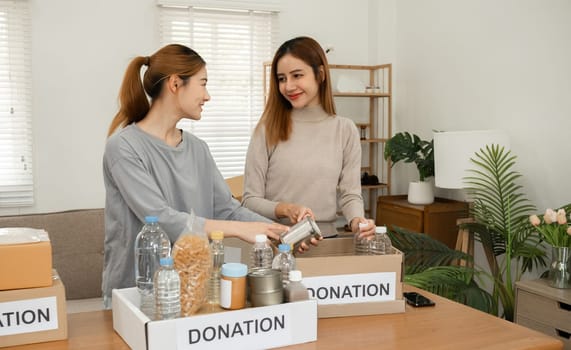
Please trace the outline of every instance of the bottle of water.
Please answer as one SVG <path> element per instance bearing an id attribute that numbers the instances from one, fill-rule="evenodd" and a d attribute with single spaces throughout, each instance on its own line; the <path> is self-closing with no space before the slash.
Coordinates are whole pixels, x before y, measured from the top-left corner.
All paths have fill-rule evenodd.
<path id="1" fill-rule="evenodd" d="M 212 266 L 210 278 L 208 284 L 207 303 L 220 305 L 220 275 L 221 267 L 224 263 L 224 248 L 223 241 L 224 235 L 222 231 L 213 231 L 211 234 L 211 240 L 210 247 L 212 259 Z"/>
<path id="2" fill-rule="evenodd" d="M 359 223 L 359 230 L 356 234 L 355 232 L 354 241 L 354 245 L 355 255 L 368 255 L 369 253 L 369 247 L 370 241 L 366 238 L 359 238 L 360 233 L 363 228 L 367 227 L 367 223 Z"/>
<path id="3" fill-rule="evenodd" d="M 145 219 L 145 224 L 136 237 L 135 246 L 135 269 L 136 283 L 141 299 L 140 308 L 142 312 L 152 319 L 155 314 L 155 308 L 154 287 L 153 283 L 155 272 L 160 268 L 160 258 L 170 256 L 171 248 L 170 242 L 168 236 L 158 225 L 158 218 L 154 216 L 147 216 Z"/>
<path id="4" fill-rule="evenodd" d="M 291 270 L 295 270 L 295 258 L 291 252 L 291 248 L 289 244 L 283 244 L 283 243 L 278 246 L 279 253 L 274 257 L 272 264 L 272 269 L 280 270 L 282 274 L 282 282 L 284 288 L 289 281 L 289 273 Z"/>
<path id="5" fill-rule="evenodd" d="M 160 258 L 160 267 L 155 274 L 155 293 L 156 319 L 160 320 L 173 319 L 180 316 L 181 308 L 180 291 L 181 285 L 180 276 L 173 266 L 173 260 L 170 256 L 165 258 Z"/>
<path id="6" fill-rule="evenodd" d="M 272 269 L 273 251 L 267 240 L 267 236 L 264 234 L 259 234 L 255 236 L 255 242 L 252 248 L 251 252 L 250 267 L 250 271 L 253 271 L 261 269 Z"/>
<path id="7" fill-rule="evenodd" d="M 390 239 L 387 234 L 387 228 L 384 226 L 377 226 L 375 230 L 375 236 L 371 241 L 370 250 L 370 254 L 375 255 L 392 254 L 392 243 Z"/>

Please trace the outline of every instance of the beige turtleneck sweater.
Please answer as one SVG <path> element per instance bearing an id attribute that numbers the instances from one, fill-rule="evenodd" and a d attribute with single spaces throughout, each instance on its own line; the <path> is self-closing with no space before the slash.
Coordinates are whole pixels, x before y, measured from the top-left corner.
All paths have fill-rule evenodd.
<path id="1" fill-rule="evenodd" d="M 245 168 L 245 183 L 243 201 L 244 206 L 268 218 L 275 219 L 275 208 L 279 202 L 293 203 L 311 208 L 317 221 L 331 223 L 336 220 L 337 204 L 348 222 L 355 217 L 364 217 L 364 211 L 360 180 L 361 160 L 361 148 L 358 131 L 353 121 L 347 118 L 327 115 L 321 106 L 316 106 L 292 110 L 293 129 L 289 140 L 280 143 L 271 149 L 266 148 L 265 130 L 259 127 L 252 137 L 247 154 Z"/>

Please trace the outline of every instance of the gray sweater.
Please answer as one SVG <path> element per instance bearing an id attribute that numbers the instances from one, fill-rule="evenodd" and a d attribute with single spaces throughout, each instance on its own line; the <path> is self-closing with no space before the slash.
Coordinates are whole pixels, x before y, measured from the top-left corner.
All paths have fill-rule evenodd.
<path id="1" fill-rule="evenodd" d="M 143 224 L 145 216 L 152 215 L 158 217 L 160 225 L 173 244 L 181 233 L 189 232 L 204 234 L 205 219 L 272 222 L 271 221 L 240 206 L 240 203 L 231 197 L 231 193 L 221 174 L 217 168 L 206 143 L 188 132 L 183 133 L 182 142 L 176 147 L 172 147 L 145 132 L 135 125 L 131 124 L 113 135 L 107 141 L 103 161 L 104 183 L 106 188 L 104 263 L 102 288 L 104 297 L 109 299 L 113 288 L 127 288 L 135 285 L 134 261 L 134 241 Z M 195 212 L 196 218 L 191 228 L 189 221 L 191 209 Z"/>
<path id="2" fill-rule="evenodd" d="M 318 222 L 333 223 L 336 219 L 337 207 L 341 209 L 344 217 L 349 221 L 355 217 L 364 217 L 364 209 L 360 181 L 361 159 L 361 148 L 358 130 L 352 120 L 338 116 L 328 116 L 321 106 L 292 110 L 293 129 L 289 140 L 279 143 L 270 150 L 266 145 L 265 130 L 258 127 L 251 140 L 247 154 L 245 170 L 245 182 L 243 205 L 248 208 L 269 218 L 275 219 L 275 207 L 280 202 L 294 203 L 311 208 Z M 320 227 L 334 227 L 320 224 Z"/>

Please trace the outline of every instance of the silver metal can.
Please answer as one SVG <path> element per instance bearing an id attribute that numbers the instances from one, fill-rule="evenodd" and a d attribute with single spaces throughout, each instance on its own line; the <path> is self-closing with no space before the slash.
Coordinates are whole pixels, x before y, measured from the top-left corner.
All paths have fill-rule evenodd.
<path id="1" fill-rule="evenodd" d="M 270 269 L 260 269 L 258 270 L 252 271 L 247 275 L 248 284 L 249 298 L 251 305 L 255 307 L 260 306 L 267 306 L 283 303 L 283 293 L 282 276 L 281 271 Z"/>
<path id="2" fill-rule="evenodd" d="M 318 240 L 322 238 L 321 232 L 318 226 L 315 222 L 310 216 L 306 216 L 305 218 L 297 223 L 288 230 L 283 233 L 280 238 L 280 241 L 285 244 L 294 245 L 294 246 L 308 238 L 312 237 L 318 239 Z"/>

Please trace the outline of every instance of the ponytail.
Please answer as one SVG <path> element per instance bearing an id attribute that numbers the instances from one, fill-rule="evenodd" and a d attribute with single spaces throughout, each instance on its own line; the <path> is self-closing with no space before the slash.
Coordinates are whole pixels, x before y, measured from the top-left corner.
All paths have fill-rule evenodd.
<path id="1" fill-rule="evenodd" d="M 119 98 L 120 109 L 113 119 L 109 128 L 108 137 L 119 127 L 123 127 L 132 123 L 137 122 L 143 119 L 150 109 L 150 105 L 144 90 L 140 75 L 141 68 L 146 62 L 148 58 L 140 56 L 132 60 L 127 69 L 120 89 Z"/>

